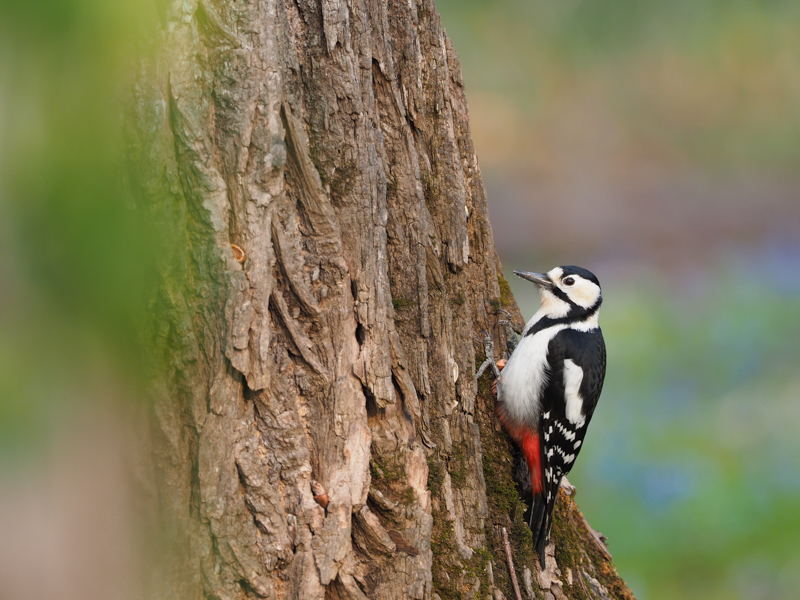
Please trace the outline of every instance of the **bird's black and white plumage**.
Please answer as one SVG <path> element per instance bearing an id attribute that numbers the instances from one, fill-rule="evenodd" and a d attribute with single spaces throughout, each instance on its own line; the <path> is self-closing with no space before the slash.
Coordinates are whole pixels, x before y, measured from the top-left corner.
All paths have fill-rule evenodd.
<path id="1" fill-rule="evenodd" d="M 574 266 L 561 266 L 545 274 L 514 272 L 519 276 L 538 285 L 541 293 L 541 307 L 525 326 L 517 347 L 502 370 L 498 383 L 498 414 L 506 429 L 519 445 L 527 464 L 533 498 L 530 520 L 536 550 L 544 569 L 544 550 L 549 540 L 553 510 L 562 476 L 570 471 L 579 452 L 602 389 L 606 363 L 605 345 L 598 321 L 602 295 L 598 279 L 590 271 Z"/>

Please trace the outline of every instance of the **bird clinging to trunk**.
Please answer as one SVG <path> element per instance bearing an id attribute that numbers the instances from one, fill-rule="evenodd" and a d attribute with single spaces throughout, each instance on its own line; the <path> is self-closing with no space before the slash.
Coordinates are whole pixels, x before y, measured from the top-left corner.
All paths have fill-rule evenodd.
<path id="1" fill-rule="evenodd" d="M 517 275 L 536 284 L 541 292 L 541 306 L 524 328 L 518 346 L 504 366 L 498 381 L 498 415 L 504 427 L 520 447 L 527 465 L 533 499 L 529 521 L 542 569 L 545 562 L 544 550 L 549 540 L 554 506 L 562 477 L 570 471 L 579 452 L 602 389 L 606 363 L 605 345 L 598 321 L 602 296 L 598 278 L 587 270 L 573 266 L 561 266 L 543 274 L 514 271 Z"/>

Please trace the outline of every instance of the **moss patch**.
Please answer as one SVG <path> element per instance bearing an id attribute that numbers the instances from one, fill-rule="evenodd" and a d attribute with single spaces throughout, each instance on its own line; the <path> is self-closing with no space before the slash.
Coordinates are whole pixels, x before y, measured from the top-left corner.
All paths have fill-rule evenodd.
<path id="1" fill-rule="evenodd" d="M 466 302 L 466 298 L 463 291 L 459 291 L 455 296 L 451 297 L 449 302 L 451 307 L 462 306 Z"/>
<path id="2" fill-rule="evenodd" d="M 426 172 L 422 174 L 421 180 L 423 185 L 423 191 L 427 206 L 432 213 L 438 205 L 438 200 L 440 196 L 440 192 L 434 181 L 433 175 L 429 172 Z"/>
<path id="3" fill-rule="evenodd" d="M 467 475 L 466 459 L 463 446 L 460 444 L 453 444 L 453 451 L 451 459 L 448 462 L 449 472 L 453 488 L 460 488 L 465 484 Z"/>
<path id="4" fill-rule="evenodd" d="M 442 495 L 444 484 L 446 468 L 446 461 L 437 453 L 428 459 L 429 474 L 428 479 L 428 488 L 432 494 L 432 511 L 433 523 L 431 539 L 432 561 L 432 575 L 434 591 L 444 600 L 461 598 L 461 587 L 460 582 L 463 576 L 463 564 L 456 559 L 458 555 L 453 524 L 442 505 L 443 501 Z"/>
<path id="5" fill-rule="evenodd" d="M 394 454 L 388 457 L 378 456 L 373 449 L 370 465 L 371 479 L 371 486 L 396 503 L 406 506 L 416 503 L 416 495 L 412 487 L 408 485 L 404 465 L 404 457 L 402 453 Z"/>
<path id="6" fill-rule="evenodd" d="M 500 291 L 499 304 L 503 307 L 509 306 L 513 300 L 513 296 L 509 285 L 502 272 L 498 272 L 497 276 L 497 280 Z"/>
<path id="7" fill-rule="evenodd" d="M 390 172 L 387 175 L 387 196 L 394 196 L 397 194 L 398 186 L 398 180 L 397 176 Z"/>
<path id="8" fill-rule="evenodd" d="M 408 307 L 413 306 L 416 304 L 413 300 L 400 296 L 394 296 L 392 299 L 392 303 L 395 310 L 399 310 Z"/>

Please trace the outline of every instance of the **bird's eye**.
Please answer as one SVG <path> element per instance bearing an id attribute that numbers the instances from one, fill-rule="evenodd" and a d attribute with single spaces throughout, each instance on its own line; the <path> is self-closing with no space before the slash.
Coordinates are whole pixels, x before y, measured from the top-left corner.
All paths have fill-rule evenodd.
<path id="1" fill-rule="evenodd" d="M 575 282 L 575 279 L 572 277 L 568 277 L 563 280 L 564 285 L 568 286 L 572 286 Z"/>

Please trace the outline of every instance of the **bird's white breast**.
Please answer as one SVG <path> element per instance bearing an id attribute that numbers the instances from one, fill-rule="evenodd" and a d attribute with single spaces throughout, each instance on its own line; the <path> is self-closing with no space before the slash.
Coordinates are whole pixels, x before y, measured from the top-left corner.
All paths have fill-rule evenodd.
<path id="1" fill-rule="evenodd" d="M 531 336 L 524 335 L 501 373 L 498 389 L 498 398 L 504 408 L 506 415 L 518 423 L 526 423 L 532 426 L 538 421 L 540 410 L 540 396 L 547 383 L 547 355 L 549 343 L 557 333 L 566 328 L 565 324 L 559 324 L 540 331 Z M 531 326 L 530 322 L 525 330 Z"/>

